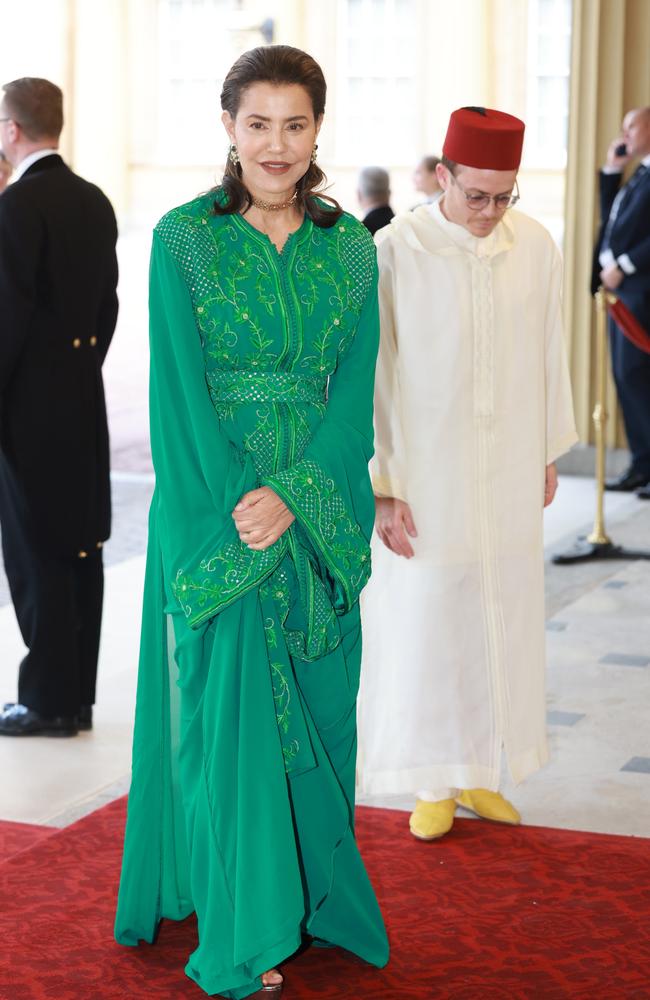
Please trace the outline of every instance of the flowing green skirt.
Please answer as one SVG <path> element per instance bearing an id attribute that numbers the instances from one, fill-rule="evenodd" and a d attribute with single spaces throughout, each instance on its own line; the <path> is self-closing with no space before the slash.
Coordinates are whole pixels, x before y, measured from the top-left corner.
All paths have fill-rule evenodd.
<path id="1" fill-rule="evenodd" d="M 144 605 L 132 778 L 115 935 L 120 944 L 153 941 L 161 918 L 181 919 L 196 911 L 200 940 L 185 969 L 207 994 L 242 999 L 260 987 L 262 973 L 293 954 L 306 934 L 347 949 L 379 967 L 388 961 L 388 944 L 381 915 L 355 841 L 353 823 L 356 740 L 356 703 L 361 655 L 361 636 L 358 605 L 339 619 L 341 642 L 332 653 L 307 663 L 288 653 L 282 628 L 287 603 L 294 603 L 290 573 L 277 573 L 194 630 L 165 594 L 155 515 L 152 509 Z"/>

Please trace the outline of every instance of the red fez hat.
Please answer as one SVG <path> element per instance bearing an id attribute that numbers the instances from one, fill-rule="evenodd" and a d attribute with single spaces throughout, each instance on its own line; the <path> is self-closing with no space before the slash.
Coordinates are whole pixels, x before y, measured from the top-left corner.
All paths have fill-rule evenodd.
<path id="1" fill-rule="evenodd" d="M 520 166 L 525 126 L 523 121 L 509 114 L 496 110 L 480 107 L 462 107 L 451 114 L 442 154 L 452 162 L 483 169 L 506 170 L 516 169 Z"/>

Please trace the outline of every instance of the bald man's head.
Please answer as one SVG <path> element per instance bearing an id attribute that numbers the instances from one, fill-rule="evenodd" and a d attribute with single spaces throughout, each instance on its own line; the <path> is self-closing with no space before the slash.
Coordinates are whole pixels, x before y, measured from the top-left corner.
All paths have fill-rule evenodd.
<path id="1" fill-rule="evenodd" d="M 622 135 L 627 148 L 627 154 L 632 157 L 638 157 L 643 158 L 650 154 L 650 106 L 629 110 L 623 119 L 622 130 Z"/>

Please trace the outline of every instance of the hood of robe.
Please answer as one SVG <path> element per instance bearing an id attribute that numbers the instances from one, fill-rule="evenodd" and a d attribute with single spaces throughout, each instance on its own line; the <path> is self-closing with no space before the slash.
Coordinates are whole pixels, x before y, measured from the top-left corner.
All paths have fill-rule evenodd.
<path id="1" fill-rule="evenodd" d="M 515 217 L 518 213 L 508 212 L 489 235 L 484 237 L 476 237 L 461 226 L 446 219 L 440 208 L 439 200 L 394 217 L 390 224 L 377 233 L 376 240 L 378 246 L 389 236 L 394 243 L 402 242 L 412 249 L 426 253 L 442 255 L 454 255 L 460 253 L 468 253 L 479 258 L 491 258 L 501 253 L 511 250 L 515 244 Z"/>

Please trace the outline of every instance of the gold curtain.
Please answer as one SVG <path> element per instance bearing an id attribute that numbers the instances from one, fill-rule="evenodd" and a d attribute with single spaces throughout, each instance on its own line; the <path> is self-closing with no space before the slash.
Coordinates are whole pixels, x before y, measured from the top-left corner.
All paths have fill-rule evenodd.
<path id="1" fill-rule="evenodd" d="M 595 328 L 594 306 L 589 294 L 592 253 L 598 222 L 598 170 L 604 160 L 609 143 L 618 132 L 623 115 L 631 108 L 648 105 L 650 98 L 650 0 L 574 0 L 566 202 L 564 311 L 578 428 L 582 442 L 592 441 L 591 417 L 594 401 L 595 360 L 593 332 Z M 607 402 L 609 418 L 607 445 L 624 446 L 625 440 L 617 410 L 615 390 L 610 378 Z"/>

